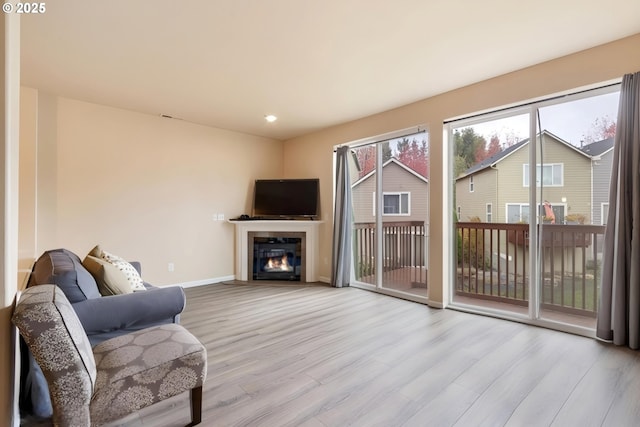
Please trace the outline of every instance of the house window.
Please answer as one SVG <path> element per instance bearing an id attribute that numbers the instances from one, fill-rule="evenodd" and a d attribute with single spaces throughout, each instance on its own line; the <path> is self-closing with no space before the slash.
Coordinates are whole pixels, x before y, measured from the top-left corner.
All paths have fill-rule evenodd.
<path id="1" fill-rule="evenodd" d="M 472 174 L 469 179 L 469 192 L 474 192 L 474 177 Z"/>
<path id="2" fill-rule="evenodd" d="M 461 208 L 459 205 L 457 208 L 457 213 L 456 211 L 458 220 L 459 222 L 461 219 Z"/>
<path id="3" fill-rule="evenodd" d="M 383 215 L 410 215 L 410 192 L 383 192 Z M 374 216 L 375 214 L 375 193 L 374 191 L 373 196 Z"/>
<path id="4" fill-rule="evenodd" d="M 491 223 L 492 221 L 492 205 L 491 203 L 487 203 L 486 206 L 486 221 L 487 223 Z"/>
<path id="5" fill-rule="evenodd" d="M 506 204 L 507 222 L 510 223 L 529 223 L 529 204 L 510 204 Z"/>
<path id="6" fill-rule="evenodd" d="M 554 164 L 549 164 L 537 165 L 536 175 L 537 179 L 537 186 L 552 187 L 558 187 L 563 186 L 563 163 L 556 163 Z M 523 187 L 529 187 L 529 164 L 523 164 Z"/>

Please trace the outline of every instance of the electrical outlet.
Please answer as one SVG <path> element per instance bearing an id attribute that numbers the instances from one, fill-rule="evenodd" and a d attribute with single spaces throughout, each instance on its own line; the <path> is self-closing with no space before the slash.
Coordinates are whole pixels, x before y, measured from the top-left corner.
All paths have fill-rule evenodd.
<path id="1" fill-rule="evenodd" d="M 174 264 L 173 262 L 169 262 L 168 265 L 168 270 L 169 272 L 173 272 L 175 268 Z"/>
<path id="2" fill-rule="evenodd" d="M 219 213 L 218 216 L 218 220 L 220 221 L 224 221 L 225 217 L 224 213 Z"/>

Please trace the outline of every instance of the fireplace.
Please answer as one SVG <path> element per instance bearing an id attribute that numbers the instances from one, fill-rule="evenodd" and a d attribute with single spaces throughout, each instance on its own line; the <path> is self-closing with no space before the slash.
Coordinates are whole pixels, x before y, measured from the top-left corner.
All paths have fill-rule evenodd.
<path id="1" fill-rule="evenodd" d="M 318 231 L 322 221 L 302 220 L 253 220 L 249 221 L 229 220 L 234 226 L 236 238 L 235 253 L 236 266 L 235 273 L 235 278 L 240 281 L 253 281 L 254 241 L 255 237 L 278 238 L 301 238 L 300 249 L 301 256 L 300 263 L 300 282 L 315 282 L 319 280 L 318 269 L 320 263 L 318 246 L 319 242 Z"/>
<path id="2" fill-rule="evenodd" d="M 248 248 L 249 276 L 249 280 L 298 281 L 305 281 L 305 233 L 287 232 L 248 232 Z"/>
<path id="3" fill-rule="evenodd" d="M 294 237 L 254 237 L 253 242 L 253 280 L 277 280 L 300 281 L 301 276 L 302 260 L 301 246 L 302 239 Z"/>

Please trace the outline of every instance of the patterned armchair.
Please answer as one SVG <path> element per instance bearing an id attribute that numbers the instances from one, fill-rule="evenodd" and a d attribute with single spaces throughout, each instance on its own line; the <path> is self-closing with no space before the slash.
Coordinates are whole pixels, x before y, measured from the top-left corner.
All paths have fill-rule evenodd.
<path id="1" fill-rule="evenodd" d="M 53 420 L 55 426 L 97 426 L 118 419 L 154 403 L 189 390 L 191 394 L 192 426 L 201 422 L 202 386 L 205 380 L 207 371 L 206 348 L 181 325 L 169 324 L 151 327 L 104 341 L 92 349 L 86 334 L 74 310 L 62 291 L 54 285 L 41 285 L 25 290 L 16 306 L 12 319 L 43 371 L 47 381 L 53 406 Z"/>

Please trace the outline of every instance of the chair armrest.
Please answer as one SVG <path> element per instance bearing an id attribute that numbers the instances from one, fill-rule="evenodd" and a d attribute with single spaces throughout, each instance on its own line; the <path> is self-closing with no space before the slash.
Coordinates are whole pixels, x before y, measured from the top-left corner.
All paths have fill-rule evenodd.
<path id="1" fill-rule="evenodd" d="M 80 321 L 88 336 L 99 334 L 121 329 L 130 330 L 137 330 L 166 321 L 171 322 L 185 309 L 186 299 L 183 289 L 179 286 L 163 287 L 157 287 L 151 288 L 146 291 L 104 297 L 87 300 L 72 304 Z"/>

